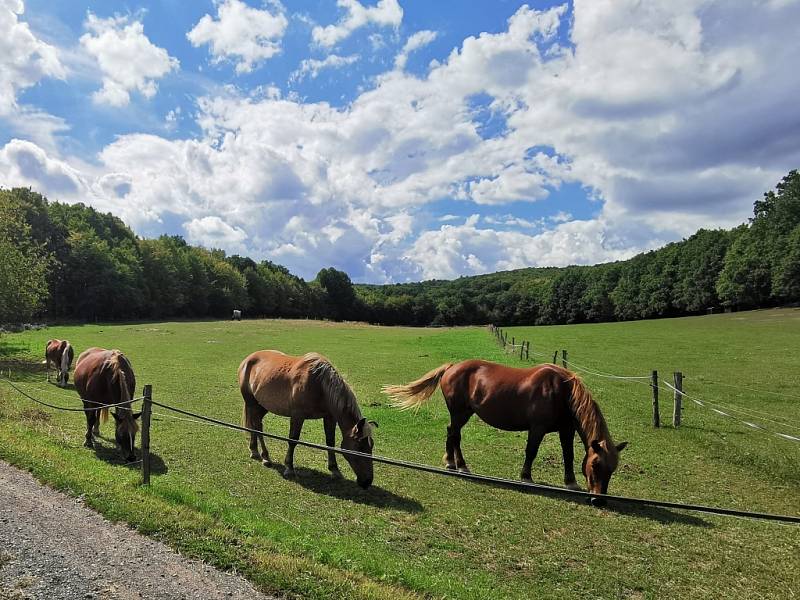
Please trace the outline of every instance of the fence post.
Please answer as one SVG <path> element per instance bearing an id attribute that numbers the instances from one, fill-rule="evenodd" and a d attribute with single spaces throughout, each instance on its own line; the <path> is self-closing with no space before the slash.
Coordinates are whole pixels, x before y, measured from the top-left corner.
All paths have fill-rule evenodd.
<path id="1" fill-rule="evenodd" d="M 660 420 L 658 398 L 658 374 L 657 370 L 653 370 L 652 373 L 652 383 L 651 383 L 653 399 L 653 425 L 656 429 L 660 427 Z"/>
<path id="2" fill-rule="evenodd" d="M 674 388 L 675 386 L 674 399 L 673 424 L 675 428 L 679 427 L 681 423 L 682 399 L 682 381 L 683 377 L 681 372 L 674 372 L 673 376 L 674 378 Z"/>
<path id="3" fill-rule="evenodd" d="M 526 341 L 522 340 L 520 346 L 520 360 L 523 360 L 523 356 L 525 347 L 525 342 Z"/>
<path id="4" fill-rule="evenodd" d="M 142 481 L 143 485 L 150 485 L 150 428 L 152 404 L 151 405 L 152 395 L 152 386 L 148 384 L 144 386 L 143 395 L 142 426 L 142 434 L 141 438 L 142 452 Z"/>
<path id="5" fill-rule="evenodd" d="M 558 351 L 557 349 L 556 351 L 555 349 L 553 358 L 552 363 L 555 364 L 557 363 Z"/>
<path id="6" fill-rule="evenodd" d="M 567 360 L 568 355 L 567 350 L 563 349 L 562 348 L 561 354 L 562 352 L 562 367 L 567 369 L 568 359 Z"/>
<path id="7" fill-rule="evenodd" d="M 515 345 L 515 338 L 516 337 L 512 336 L 512 343 L 511 341 L 512 349 Z"/>

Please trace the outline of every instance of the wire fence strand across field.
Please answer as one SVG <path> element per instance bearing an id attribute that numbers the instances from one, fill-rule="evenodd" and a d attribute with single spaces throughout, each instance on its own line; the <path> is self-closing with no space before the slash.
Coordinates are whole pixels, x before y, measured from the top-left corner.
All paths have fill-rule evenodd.
<path id="1" fill-rule="evenodd" d="M 291 438 L 252 429 L 175 407 L 152 400 L 149 390 L 151 386 L 145 386 L 145 396 L 130 401 L 144 400 L 145 412 L 162 416 L 167 416 L 163 413 L 153 413 L 149 405 L 156 406 L 189 418 L 172 417 L 194 424 L 208 424 L 314 449 L 344 455 L 356 456 L 382 464 L 513 489 L 547 495 L 556 495 L 586 500 L 601 499 L 628 505 L 692 511 L 723 516 L 740 517 L 792 524 L 800 524 L 800 516 L 779 514 L 658 500 L 605 494 L 598 494 L 543 484 L 533 483 L 480 474 L 451 470 L 413 462 L 355 451 Z M 143 463 L 143 470 L 149 467 L 149 455 L 150 421 L 149 416 L 143 423 L 142 459 L 129 464 Z M 26 393 L 11 382 L 3 379 L 7 383 L 24 397 L 40 404 L 45 404 Z M 72 411 L 77 409 L 46 405 L 59 410 Z M 148 439 L 147 445 L 143 442 L 145 434 Z"/>
<path id="2" fill-rule="evenodd" d="M 19 393 L 30 400 L 39 404 L 50 408 L 67 412 L 83 412 L 94 411 L 124 406 L 129 407 L 131 403 L 142 401 L 143 397 L 134 398 L 129 401 L 113 404 L 102 405 L 99 403 L 87 400 L 82 401 L 91 404 L 98 404 L 98 406 L 90 408 L 82 407 L 66 407 L 54 405 L 35 398 L 23 390 L 10 380 L 5 378 L 0 378 L 1 381 L 5 382 Z"/>

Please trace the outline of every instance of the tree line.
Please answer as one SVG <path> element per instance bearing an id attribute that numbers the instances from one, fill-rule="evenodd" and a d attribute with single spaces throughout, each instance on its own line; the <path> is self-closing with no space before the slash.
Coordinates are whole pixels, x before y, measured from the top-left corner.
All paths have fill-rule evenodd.
<path id="1" fill-rule="evenodd" d="M 139 319 L 229 317 L 233 308 L 243 309 L 248 316 L 325 318 L 413 326 L 495 323 L 500 325 L 573 323 L 639 319 L 702 313 L 711 308 L 753 308 L 800 301 L 800 174 L 794 169 L 772 190 L 754 204 L 754 215 L 747 223 L 730 230 L 700 230 L 686 239 L 620 262 L 560 268 L 530 268 L 445 281 L 438 280 L 392 285 L 354 285 L 347 274 L 333 268 L 322 269 L 309 283 L 276 264 L 189 245 L 179 235 L 147 239 L 137 237 L 119 218 L 80 204 L 54 203 L 28 188 L 0 189 L 0 323 L 42 317 L 51 320 Z"/>

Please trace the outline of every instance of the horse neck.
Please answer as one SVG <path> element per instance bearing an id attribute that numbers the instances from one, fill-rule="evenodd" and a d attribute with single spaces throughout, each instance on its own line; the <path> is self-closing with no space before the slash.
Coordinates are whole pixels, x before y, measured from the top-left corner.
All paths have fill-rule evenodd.
<path id="1" fill-rule="evenodd" d="M 614 446 L 605 420 L 597 404 L 581 381 L 577 380 L 573 384 L 573 388 L 569 398 L 571 411 L 575 417 L 578 432 L 585 446 L 595 440 L 600 441 L 606 441 L 608 446 Z"/>

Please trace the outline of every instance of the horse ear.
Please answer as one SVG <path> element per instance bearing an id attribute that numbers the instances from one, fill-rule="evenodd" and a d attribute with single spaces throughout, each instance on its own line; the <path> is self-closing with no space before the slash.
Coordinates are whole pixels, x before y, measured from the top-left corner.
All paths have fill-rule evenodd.
<path id="1" fill-rule="evenodd" d="M 375 427 L 378 428 L 379 426 L 377 422 L 373 420 L 370 420 L 369 423 Z"/>
<path id="2" fill-rule="evenodd" d="M 601 453 L 604 451 L 599 441 L 597 440 L 593 440 L 590 445 L 593 450 L 597 453 Z"/>
<path id="3" fill-rule="evenodd" d="M 627 441 L 621 443 L 616 446 L 616 450 L 619 452 L 623 450 L 623 449 L 627 447 L 628 443 Z"/>

